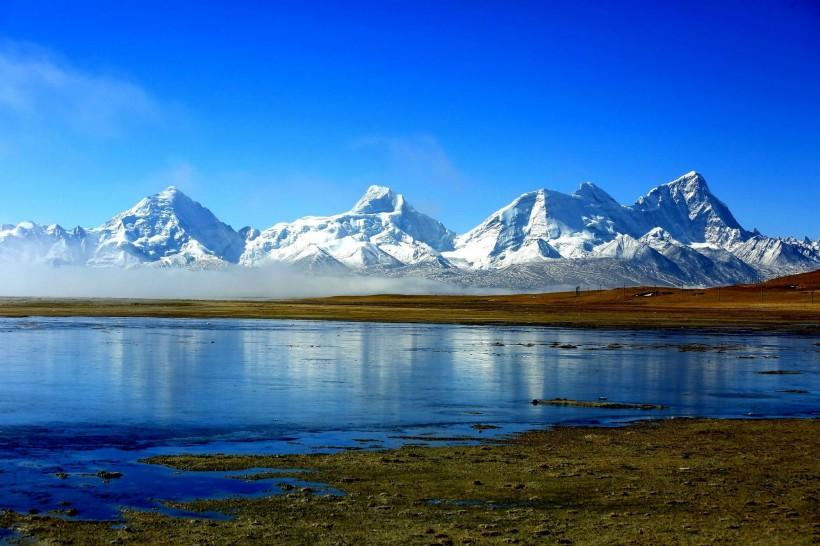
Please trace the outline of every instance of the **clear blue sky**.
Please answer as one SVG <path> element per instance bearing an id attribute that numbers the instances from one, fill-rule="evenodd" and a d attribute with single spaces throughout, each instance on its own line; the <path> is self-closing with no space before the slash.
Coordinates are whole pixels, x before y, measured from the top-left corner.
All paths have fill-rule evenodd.
<path id="1" fill-rule="evenodd" d="M 571 192 L 583 181 L 593 181 L 627 204 L 651 187 L 695 168 L 748 228 L 757 227 L 769 234 L 820 237 L 820 1 L 547 2 L 484 1 L 204 2 L 3 0 L 0 19 L 0 224 L 28 220 L 95 226 L 144 195 L 174 183 L 237 228 L 248 223 L 261 228 L 307 214 L 328 214 L 348 209 L 370 183 L 388 184 L 455 230 L 464 231 L 519 194 L 541 186 Z"/>

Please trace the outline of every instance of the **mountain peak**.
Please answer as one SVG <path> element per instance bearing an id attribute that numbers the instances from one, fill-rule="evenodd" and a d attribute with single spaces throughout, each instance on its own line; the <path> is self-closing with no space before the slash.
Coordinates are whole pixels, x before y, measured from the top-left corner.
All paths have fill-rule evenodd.
<path id="1" fill-rule="evenodd" d="M 633 209 L 639 212 L 651 225 L 664 227 L 676 240 L 687 242 L 708 242 L 722 245 L 726 245 L 742 240 L 746 237 L 746 233 L 723 202 L 718 199 L 710 190 L 704 177 L 695 171 L 691 171 L 672 181 L 654 188 L 648 194 L 637 201 Z"/>
<path id="2" fill-rule="evenodd" d="M 689 203 L 696 202 L 700 202 L 714 198 L 708 186 L 704 177 L 699 173 L 693 170 L 667 183 L 658 186 L 652 189 L 649 193 L 638 200 L 637 204 L 642 204 L 648 201 L 653 201 L 662 200 L 666 197 L 676 200 L 680 200 Z"/>
<path id="3" fill-rule="evenodd" d="M 640 238 L 641 241 L 648 241 L 652 240 L 663 241 L 670 241 L 674 239 L 670 233 L 666 230 L 660 227 L 655 226 Z"/>
<path id="4" fill-rule="evenodd" d="M 602 203 L 605 202 L 615 202 L 614 198 L 603 189 L 591 182 L 584 182 L 574 194 L 575 195 L 591 201 Z"/>
<path id="5" fill-rule="evenodd" d="M 174 185 L 170 185 L 161 191 L 151 196 L 152 198 L 169 201 L 173 201 L 180 198 L 186 199 L 190 200 L 190 198 L 177 187 Z"/>
<path id="6" fill-rule="evenodd" d="M 236 263 L 244 248 L 244 239 L 229 226 L 220 221 L 211 211 L 186 195 L 175 186 L 169 186 L 163 190 L 142 199 L 131 208 L 118 214 L 94 230 L 98 237 L 98 247 L 91 261 L 96 264 L 123 263 L 123 260 L 134 260 L 138 262 L 157 261 L 177 256 L 185 263 L 201 260 L 220 260 Z"/>
<path id="7" fill-rule="evenodd" d="M 364 194 L 354 206 L 351 212 L 364 213 L 377 213 L 392 212 L 401 208 L 404 202 L 403 196 L 395 192 L 387 186 L 375 185 L 371 185 Z"/>
<path id="8" fill-rule="evenodd" d="M 202 205 L 195 201 L 184 193 L 174 185 L 171 185 L 158 192 L 144 197 L 128 210 L 121 212 L 118 216 L 150 216 L 163 213 L 183 216 L 192 213 L 196 214 L 199 209 L 205 209 Z M 209 215 L 211 211 L 207 211 Z"/>
<path id="9" fill-rule="evenodd" d="M 677 189 L 689 197 L 699 194 L 711 193 L 704 177 L 699 173 L 693 170 L 692 170 L 665 185 L 672 189 Z"/>

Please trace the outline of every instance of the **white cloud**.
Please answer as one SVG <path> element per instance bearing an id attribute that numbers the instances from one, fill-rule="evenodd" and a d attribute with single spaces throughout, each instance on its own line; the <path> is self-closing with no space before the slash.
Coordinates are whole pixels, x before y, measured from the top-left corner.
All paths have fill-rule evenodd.
<path id="1" fill-rule="evenodd" d="M 106 136 L 120 132 L 126 124 L 136 121 L 155 120 L 159 118 L 159 107 L 155 100 L 140 86 L 125 79 L 104 74 L 88 72 L 77 68 L 52 53 L 32 45 L 13 42 L 0 47 L 0 115 L 21 124 L 45 125 L 50 128 L 65 128 L 96 136 Z"/>

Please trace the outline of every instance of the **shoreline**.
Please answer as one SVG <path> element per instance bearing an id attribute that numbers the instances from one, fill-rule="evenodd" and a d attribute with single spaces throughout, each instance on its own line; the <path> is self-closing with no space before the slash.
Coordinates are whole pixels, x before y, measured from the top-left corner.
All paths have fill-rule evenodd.
<path id="1" fill-rule="evenodd" d="M 344 496 L 326 496 L 317 490 L 284 488 L 281 495 L 250 499 L 222 499 L 170 504 L 170 508 L 230 514 L 232 520 L 177 519 L 150 512 L 126 512 L 124 524 L 113 528 L 109 522 L 77 521 L 0 512 L 0 525 L 40 539 L 95 543 L 128 542 L 173 544 L 194 542 L 299 543 L 333 544 L 341 541 L 394 544 L 622 543 L 633 540 L 639 543 L 774 543 L 809 544 L 820 536 L 818 484 L 820 480 L 820 419 L 649 419 L 614 427 L 563 426 L 521 433 L 471 446 L 408 446 L 387 450 L 344 451 L 320 455 L 212 455 L 155 457 L 146 461 L 185 471 L 238 471 L 260 469 L 257 480 L 266 476 L 264 469 L 296 469 L 277 476 L 303 478 L 343 491 Z"/>
<path id="2" fill-rule="evenodd" d="M 237 319 L 325 320 L 359 322 L 532 326 L 596 329 L 775 332 L 815 335 L 820 333 L 820 294 L 812 304 L 811 291 L 775 286 L 762 291 L 756 286 L 737 286 L 709 289 L 633 288 L 580 293 L 561 293 L 473 296 L 382 295 L 364 296 L 344 296 L 290 300 L 159 300 L 80 298 L 0 298 L 0 317 L 69 317 Z"/>

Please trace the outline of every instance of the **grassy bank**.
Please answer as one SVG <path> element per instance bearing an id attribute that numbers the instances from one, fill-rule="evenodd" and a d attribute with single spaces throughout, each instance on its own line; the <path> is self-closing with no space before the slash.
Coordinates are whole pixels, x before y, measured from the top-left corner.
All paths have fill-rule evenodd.
<path id="1" fill-rule="evenodd" d="M 194 510 L 225 512 L 235 517 L 229 521 L 174 519 L 151 513 L 129 513 L 124 528 L 113 529 L 106 522 L 81 522 L 8 514 L 0 516 L 0 524 L 47 541 L 81 544 L 141 543 L 164 544 L 735 544 L 816 544 L 820 536 L 820 422 L 812 420 L 723 421 L 719 420 L 644 422 L 623 428 L 566 428 L 520 435 L 507 442 L 465 447 L 408 447 L 391 451 L 344 452 L 331 455 L 281 456 L 186 456 L 157 458 L 150 462 L 188 470 L 237 470 L 261 467 L 304 469 L 293 474 L 329 484 L 347 493 L 341 497 L 325 497 L 298 490 L 265 499 L 201 501 L 184 506 Z"/>
<path id="2" fill-rule="evenodd" d="M 528 294 L 486 296 L 414 296 L 386 295 L 285 300 L 236 301 L 192 300 L 0 299 L 0 316 L 16 317 L 27 316 L 160 317 L 298 319 L 359 321 L 534 325 L 597 328 L 716 328 L 782 330 L 810 333 L 820 332 L 820 293 L 813 295 L 813 291 L 820 287 L 820 271 L 795 277 L 772 281 L 763 286 L 751 285 L 695 290 L 645 287 L 575 293 Z"/>

